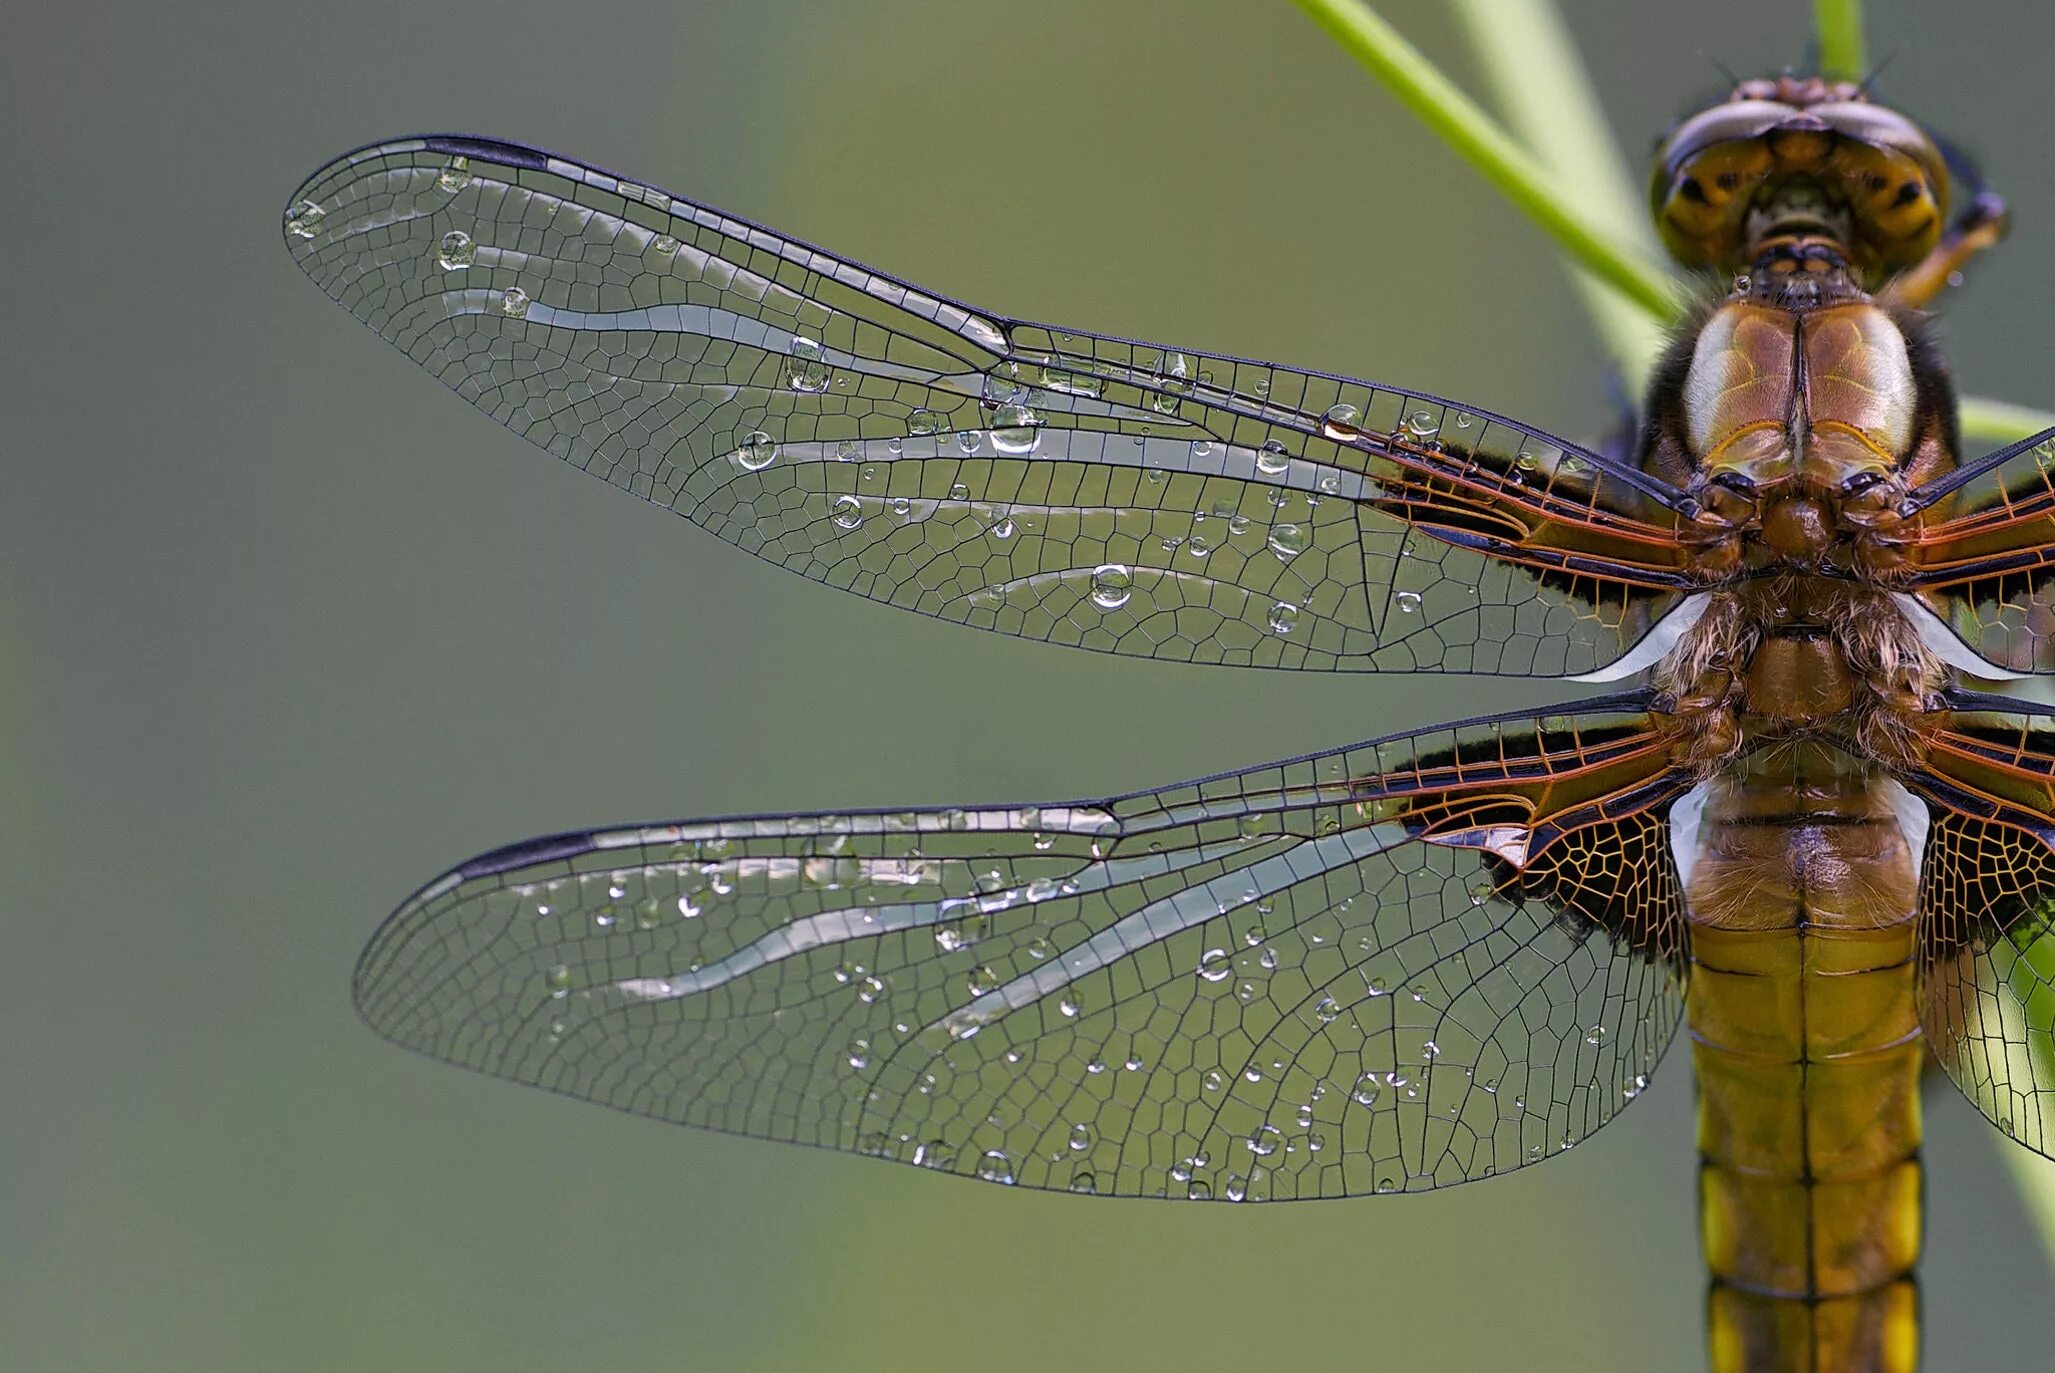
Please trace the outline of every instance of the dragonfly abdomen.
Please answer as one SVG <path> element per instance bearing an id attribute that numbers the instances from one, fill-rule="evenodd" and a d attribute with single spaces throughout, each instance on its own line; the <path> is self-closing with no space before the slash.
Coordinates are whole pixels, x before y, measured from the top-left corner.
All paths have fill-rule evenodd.
<path id="1" fill-rule="evenodd" d="M 1917 1355 L 1917 1291 L 1913 1272 L 1921 1242 L 1918 1080 L 1925 1052 L 1913 992 L 1918 840 L 1902 788 L 1829 749 L 1805 746 L 1748 776 L 1707 784 L 1680 805 L 1679 865 L 1687 884 L 1691 978 L 1687 1012 L 1699 1089 L 1701 1230 L 1711 1281 L 1708 1324 L 1715 1370 L 1912 1369 Z"/>

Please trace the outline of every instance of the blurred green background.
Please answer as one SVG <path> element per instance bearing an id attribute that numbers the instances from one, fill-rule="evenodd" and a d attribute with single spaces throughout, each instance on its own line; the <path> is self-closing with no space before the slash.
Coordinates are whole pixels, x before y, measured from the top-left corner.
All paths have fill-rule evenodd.
<path id="1" fill-rule="evenodd" d="M 843 0 L 143 5 L 14 0 L 0 26 L 5 493 L 0 502 L 0 889 L 7 932 L 0 1028 L 0 1365 L 10 1370 L 1043 1369 L 1696 1369 L 1701 1361 L 1689 1079 L 1680 1053 L 1622 1121 L 1548 1167 L 1443 1194 L 1307 1206 L 1204 1207 L 1092 1201 L 947 1182 L 874 1162 L 667 1128 L 461 1073 L 388 1049 L 355 1022 L 345 984 L 360 941 L 415 883 L 483 847 L 581 823 L 777 808 L 1070 796 L 1164 782 L 1524 698 L 1463 680 L 1325 680 L 1113 661 L 930 624 L 788 577 L 554 462 L 486 422 L 321 298 L 279 246 L 279 208 L 305 171 L 372 137 L 451 128 L 535 141 L 649 179 L 999 311 L 1400 382 L 1588 436 L 1608 421 L 1601 357 L 1546 246 L 1282 0 Z M 2054 406 L 2048 264 L 2055 241 L 2045 102 L 2054 21 L 2039 3 L 1876 4 L 1872 53 L 1895 56 L 1882 89 L 1966 143 L 2017 208 L 2015 236 L 1949 304 L 1943 333 L 1971 389 Z M 1930 1110 L 1929 1368 L 2044 1365 L 2051 1283 L 1987 1126 L 1948 1091 Z M 1637 160 L 1672 114 L 1725 79 L 1801 59 L 1804 10 L 1789 0 L 1573 0 L 1570 17 L 1622 142 Z M 1386 13 L 1461 78 L 1472 69 L 1437 0 L 1388 0 Z"/>

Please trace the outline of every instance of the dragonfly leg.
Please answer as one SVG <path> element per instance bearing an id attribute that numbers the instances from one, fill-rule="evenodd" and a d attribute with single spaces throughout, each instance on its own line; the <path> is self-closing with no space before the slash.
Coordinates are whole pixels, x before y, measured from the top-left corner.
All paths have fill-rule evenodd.
<path id="1" fill-rule="evenodd" d="M 1959 283 L 1961 270 L 1971 258 L 2000 241 L 2009 227 L 2009 207 L 2002 197 L 1989 191 L 1978 194 L 1925 259 L 1891 281 L 1879 295 L 1879 302 L 1891 308 L 1923 309 L 1935 299 L 1944 287 Z"/>

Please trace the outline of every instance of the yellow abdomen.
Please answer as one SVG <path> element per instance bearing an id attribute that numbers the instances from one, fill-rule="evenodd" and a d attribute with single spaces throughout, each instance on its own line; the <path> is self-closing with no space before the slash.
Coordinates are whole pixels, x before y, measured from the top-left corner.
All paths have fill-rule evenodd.
<path id="1" fill-rule="evenodd" d="M 1889 783 L 1863 774 L 1838 755 L 1820 749 L 1780 760 L 1779 774 L 1709 784 L 1685 854 L 1692 965 L 1687 1016 L 1698 1082 L 1702 1237 L 1710 1274 L 1709 1335 L 1714 1373 L 1910 1371 L 1917 1361 L 1917 1288 L 1912 1274 L 1921 1243 L 1918 1081 L 1925 1053 L 1913 993 L 1915 842 Z"/>

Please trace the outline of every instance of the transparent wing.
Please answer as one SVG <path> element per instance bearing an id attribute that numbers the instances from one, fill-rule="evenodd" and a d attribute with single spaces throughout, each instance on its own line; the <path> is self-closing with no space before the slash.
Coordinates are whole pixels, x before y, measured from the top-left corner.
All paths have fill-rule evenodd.
<path id="1" fill-rule="evenodd" d="M 1923 857 L 1919 978 L 1922 1023 L 1938 1060 L 1975 1107 L 2015 1141 L 2055 1159 L 2055 818 L 2055 709 L 1960 692 L 1953 705 L 1976 710 L 1931 740 L 1928 775 L 1913 782 L 1938 807 Z"/>
<path id="2" fill-rule="evenodd" d="M 1913 494 L 1913 504 L 1926 512 L 1908 549 L 1917 571 L 1913 580 L 1953 630 L 1975 652 L 2000 668 L 2027 673 L 2055 672 L 2055 508 L 2055 430 L 2002 448 Z"/>
<path id="3" fill-rule="evenodd" d="M 1485 412 L 1337 377 L 1023 323 L 972 310 L 745 222 L 590 167 L 509 143 L 444 137 L 390 141 L 346 155 L 314 174 L 287 207 L 286 243 L 322 290 L 470 401 L 530 441 L 777 564 L 881 602 L 995 631 L 1111 652 L 1180 661 L 1348 670 L 1428 670 L 1546 676 L 1593 671 L 1621 655 L 1688 581 L 1666 489 L 1643 474 Z"/>
<path id="4" fill-rule="evenodd" d="M 1680 911 L 1658 802 L 1689 783 L 1664 771 L 1668 746 L 1643 718 L 1606 705 L 1542 723 L 1488 719 L 1099 802 L 729 819 L 567 834 L 486 854 L 430 884 L 388 919 L 362 956 L 354 990 L 368 1022 L 399 1044 L 489 1073 L 669 1121 L 846 1150 L 1032 1188 L 1191 1199 L 1293 1199 L 1439 1187 L 1536 1162 L 1583 1139 L 1639 1094 L 1681 1010 Z"/>

